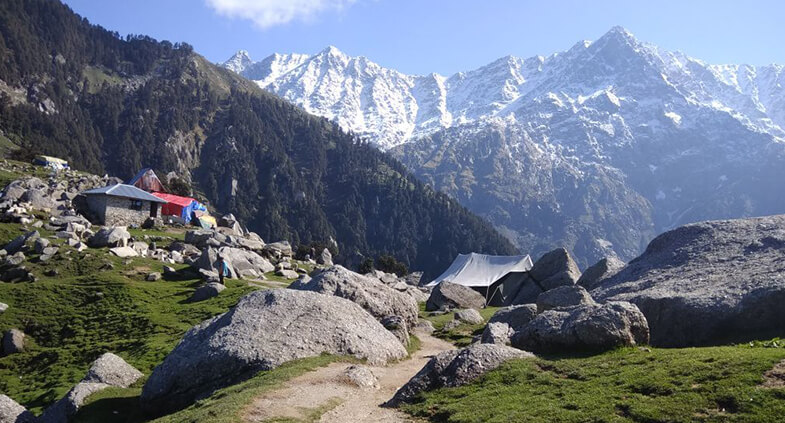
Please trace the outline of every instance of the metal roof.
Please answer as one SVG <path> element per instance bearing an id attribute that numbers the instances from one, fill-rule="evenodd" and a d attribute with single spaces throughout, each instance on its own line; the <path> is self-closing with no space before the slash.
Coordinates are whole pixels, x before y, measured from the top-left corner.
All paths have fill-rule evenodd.
<path id="1" fill-rule="evenodd" d="M 119 197 L 162 203 L 167 203 L 167 201 L 146 192 L 132 185 L 121 184 L 112 185 L 93 189 L 83 192 L 86 195 L 105 195 Z"/>

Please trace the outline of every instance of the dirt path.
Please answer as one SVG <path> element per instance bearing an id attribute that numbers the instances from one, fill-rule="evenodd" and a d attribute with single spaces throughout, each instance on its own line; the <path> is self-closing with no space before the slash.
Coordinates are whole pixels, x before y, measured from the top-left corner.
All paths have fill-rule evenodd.
<path id="1" fill-rule="evenodd" d="M 393 409 L 383 408 L 378 406 L 392 397 L 394 393 L 425 365 L 430 357 L 443 351 L 453 349 L 453 345 L 427 334 L 416 333 L 421 342 L 421 349 L 414 353 L 412 358 L 386 367 L 369 367 L 379 380 L 380 389 L 361 388 L 341 382 L 339 378 L 342 373 L 351 364 L 343 363 L 334 363 L 291 380 L 281 388 L 255 399 L 244 415 L 245 421 L 260 422 L 275 418 L 289 418 L 316 421 L 315 417 L 322 415 L 318 422 L 375 422 L 394 423 L 412 421 L 408 416 Z"/>

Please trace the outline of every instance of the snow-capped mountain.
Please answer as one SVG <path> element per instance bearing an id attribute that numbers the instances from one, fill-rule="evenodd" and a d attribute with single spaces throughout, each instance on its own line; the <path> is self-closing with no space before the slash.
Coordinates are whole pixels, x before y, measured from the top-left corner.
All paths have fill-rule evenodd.
<path id="1" fill-rule="evenodd" d="M 509 56 L 472 71 L 450 75 L 407 75 L 378 65 L 363 57 L 349 57 L 332 46 L 311 57 L 275 55 L 255 64 L 239 53 L 225 65 L 252 79 L 266 89 L 371 140 L 398 157 L 419 176 L 493 222 L 523 249 L 535 255 L 558 244 L 570 247 L 584 266 L 605 255 L 616 254 L 627 260 L 635 256 L 655 234 L 674 226 L 703 219 L 785 213 L 785 196 L 779 195 L 785 175 L 785 76 L 784 66 L 713 65 L 639 41 L 622 27 L 615 27 L 595 42 L 581 41 L 565 52 L 525 59 Z M 283 64 L 273 71 L 251 74 L 250 69 L 280 57 Z"/>

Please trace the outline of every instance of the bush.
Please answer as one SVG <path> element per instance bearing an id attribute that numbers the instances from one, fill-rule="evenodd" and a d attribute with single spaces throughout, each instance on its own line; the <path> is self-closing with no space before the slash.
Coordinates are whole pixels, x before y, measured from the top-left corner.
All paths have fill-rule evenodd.
<path id="1" fill-rule="evenodd" d="M 374 260 L 371 258 L 366 258 L 360 265 L 358 269 L 358 273 L 362 274 L 366 274 L 372 272 L 374 269 Z"/>
<path id="2" fill-rule="evenodd" d="M 386 273 L 393 273 L 400 277 L 404 276 L 408 274 L 408 268 L 404 263 L 400 262 L 390 255 L 382 255 L 376 258 L 376 269 L 380 270 Z"/>

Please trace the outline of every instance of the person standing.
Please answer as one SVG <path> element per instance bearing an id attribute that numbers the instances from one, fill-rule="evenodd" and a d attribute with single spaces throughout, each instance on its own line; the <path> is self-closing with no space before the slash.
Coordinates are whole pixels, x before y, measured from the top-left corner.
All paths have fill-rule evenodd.
<path id="1" fill-rule="evenodd" d="M 219 276 L 219 282 L 223 285 L 225 285 L 224 280 L 225 276 L 227 276 L 228 270 L 228 266 L 225 261 L 222 255 L 218 255 L 217 266 L 217 268 Z"/>

